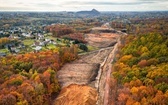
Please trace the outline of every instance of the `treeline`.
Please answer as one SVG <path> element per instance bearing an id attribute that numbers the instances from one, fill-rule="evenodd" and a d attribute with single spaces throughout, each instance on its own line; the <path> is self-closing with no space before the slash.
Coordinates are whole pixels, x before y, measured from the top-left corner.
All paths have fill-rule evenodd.
<path id="1" fill-rule="evenodd" d="M 82 33 L 76 32 L 74 29 L 67 25 L 57 24 L 55 25 L 53 25 L 45 27 L 45 31 L 46 30 L 52 33 L 54 37 L 62 37 L 60 38 L 64 37 L 74 40 L 81 42 L 87 43 L 86 42 L 84 38 L 84 34 Z"/>
<path id="2" fill-rule="evenodd" d="M 70 34 L 74 32 L 73 29 L 66 25 L 60 24 L 55 24 L 57 25 L 53 25 L 45 27 L 45 31 L 46 30 L 52 33 L 54 35 L 52 36 L 59 37 L 60 37 L 64 35 Z"/>
<path id="3" fill-rule="evenodd" d="M 72 33 L 74 34 L 70 34 L 62 37 L 65 39 L 74 40 L 75 41 L 74 44 L 83 43 L 87 43 L 87 41 L 86 41 L 83 33 Z"/>
<path id="4" fill-rule="evenodd" d="M 70 43 L 70 41 L 73 41 L 73 44 L 77 44 L 81 50 L 88 51 L 88 49 L 86 45 L 87 41 L 85 39 L 84 33 L 80 33 L 82 32 L 76 30 L 76 29 L 71 27 L 71 26 L 63 24 L 55 24 L 57 25 L 53 25 L 45 27 L 45 31 L 46 30 L 52 33 L 54 37 L 57 37 L 62 38 L 66 40 Z M 71 44 L 67 44 L 68 46 Z"/>
<path id="5" fill-rule="evenodd" d="M 154 32 L 155 34 L 155 32 L 159 33 L 163 35 L 168 35 L 168 28 L 167 30 L 168 26 L 167 22 L 167 17 L 163 18 L 151 18 L 141 19 L 137 19 L 135 18 L 130 20 L 131 22 L 132 23 L 126 26 L 126 27 L 128 31 L 128 32 L 136 34 L 145 34 L 150 32 Z"/>
<path id="6" fill-rule="evenodd" d="M 66 24 L 58 24 L 47 26 L 46 25 L 45 30 L 52 33 L 54 35 L 52 36 L 59 37 L 65 37 L 78 41 L 82 43 L 86 43 L 86 41 L 84 39 L 84 34 L 89 33 L 91 30 L 91 28 L 99 26 L 101 26 L 101 25 L 100 21 L 99 23 L 97 19 L 84 19 L 82 20 L 74 20 Z"/>
<path id="7" fill-rule="evenodd" d="M 116 62 L 113 67 L 113 76 L 116 80 L 117 89 L 116 92 L 116 97 L 115 103 L 118 105 L 167 105 L 168 103 L 168 37 L 166 36 L 154 33 L 144 35 L 136 36 L 127 36 L 126 41 L 125 40 L 126 45 L 124 46 L 120 52 L 120 55 L 116 56 L 118 57 Z"/>
<path id="8" fill-rule="evenodd" d="M 79 31 L 75 30 L 72 26 L 67 25 L 63 24 L 65 25 L 61 24 L 55 24 L 57 25 L 53 25 L 45 27 L 45 31 L 46 30 L 52 33 L 54 37 L 62 37 L 60 38 L 64 37 L 75 40 L 81 42 L 86 43 L 85 39 L 84 38 L 84 33 L 82 33 Z"/>
<path id="9" fill-rule="evenodd" d="M 158 18 L 154 17 L 156 18 L 152 17 L 148 18 L 143 18 L 133 17 L 135 18 L 131 18 L 127 20 L 126 19 L 124 23 L 123 21 L 117 19 L 112 21 L 110 24 L 111 24 L 114 29 L 122 30 L 123 29 L 127 29 L 127 33 L 132 34 L 137 34 L 135 35 L 140 34 L 155 33 L 156 33 L 156 32 L 161 34 L 164 35 L 168 35 L 168 26 L 167 21 L 168 23 L 168 18 L 166 17 Z"/>
<path id="10" fill-rule="evenodd" d="M 148 33 L 155 32 L 159 33 L 163 35 L 168 35 L 168 26 L 167 21 L 168 23 L 168 18 L 166 17 L 162 18 L 155 18 L 139 19 L 135 19 L 137 18 L 131 19 L 131 25 L 127 27 L 129 30 L 137 34 L 144 34 Z"/>
<path id="11" fill-rule="evenodd" d="M 0 48 L 4 48 L 5 45 L 11 42 L 12 41 L 8 38 L 0 38 Z"/>
<path id="12" fill-rule="evenodd" d="M 59 92 L 60 88 L 56 75 L 57 71 L 59 70 L 61 66 L 67 62 L 69 62 L 76 59 L 77 57 L 77 50 L 76 46 L 70 46 L 72 47 L 68 47 L 52 50 L 39 52 L 37 53 L 29 53 L 21 55 L 11 56 L 0 58 L 0 66 L 1 64 L 0 71 L 0 105 L 50 105 L 53 94 L 57 94 Z"/>

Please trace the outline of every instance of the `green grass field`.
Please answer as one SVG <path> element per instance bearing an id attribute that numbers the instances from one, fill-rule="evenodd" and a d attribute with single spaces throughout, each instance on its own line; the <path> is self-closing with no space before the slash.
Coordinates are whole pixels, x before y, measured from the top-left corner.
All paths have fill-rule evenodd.
<path id="1" fill-rule="evenodd" d="M 98 48 L 88 45 L 87 48 L 88 46 L 88 51 L 91 51 L 98 50 Z"/>
<path id="2" fill-rule="evenodd" d="M 27 46 L 31 46 L 34 42 L 34 40 L 30 39 L 25 39 L 27 40 L 23 40 L 24 45 Z"/>
<path id="3" fill-rule="evenodd" d="M 5 53 L 9 53 L 9 50 L 7 49 L 0 49 L 0 52 Z"/>
<path id="4" fill-rule="evenodd" d="M 55 49 L 57 47 L 55 45 L 51 44 L 47 45 L 47 48 L 50 49 Z"/>

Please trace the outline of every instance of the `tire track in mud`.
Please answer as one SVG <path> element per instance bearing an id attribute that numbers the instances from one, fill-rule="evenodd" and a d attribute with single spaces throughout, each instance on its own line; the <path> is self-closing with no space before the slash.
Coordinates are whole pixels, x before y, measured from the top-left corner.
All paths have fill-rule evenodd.
<path id="1" fill-rule="evenodd" d="M 110 53 L 109 56 L 108 54 L 105 60 L 100 67 L 100 70 L 98 71 L 102 71 L 101 72 L 98 83 L 96 84 L 98 91 L 98 96 L 99 96 L 98 98 L 97 105 L 108 105 L 109 89 L 110 91 L 109 83 L 111 72 L 111 66 L 115 55 L 114 52 L 115 54 L 117 43 L 114 48 Z"/>

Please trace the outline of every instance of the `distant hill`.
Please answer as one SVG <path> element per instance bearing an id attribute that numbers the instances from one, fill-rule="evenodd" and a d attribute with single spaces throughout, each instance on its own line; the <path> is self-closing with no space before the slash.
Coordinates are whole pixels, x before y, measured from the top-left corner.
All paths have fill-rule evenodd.
<path id="1" fill-rule="evenodd" d="M 99 15 L 101 13 L 95 9 L 90 10 L 92 11 L 81 11 L 75 13 L 78 15 Z"/>

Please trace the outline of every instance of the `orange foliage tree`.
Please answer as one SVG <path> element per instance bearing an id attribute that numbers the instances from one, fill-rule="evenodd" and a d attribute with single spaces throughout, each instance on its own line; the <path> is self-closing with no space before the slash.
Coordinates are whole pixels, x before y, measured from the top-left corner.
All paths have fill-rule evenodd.
<path id="1" fill-rule="evenodd" d="M 51 104 L 51 97 L 53 93 L 58 93 L 60 89 L 60 87 L 57 79 L 56 76 L 57 71 L 59 70 L 62 65 L 66 63 L 76 59 L 77 57 L 77 50 L 76 46 L 72 46 L 72 47 L 60 49 L 59 51 L 55 50 L 41 51 L 43 52 L 33 53 L 29 53 L 20 55 L 3 57 L 4 58 L 0 58 L 0 66 L 1 64 L 0 70 L 1 74 L 0 75 L 0 105 L 17 105 L 15 104 L 24 105 L 29 105 L 27 104 L 34 105 L 47 105 Z"/>

